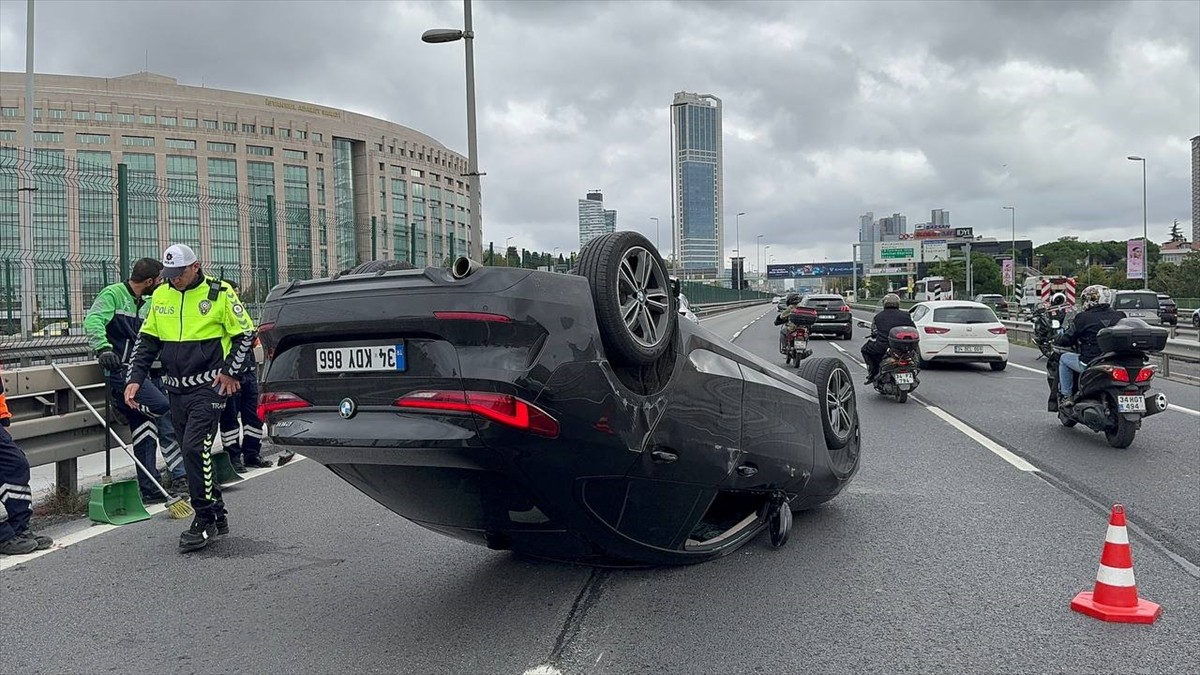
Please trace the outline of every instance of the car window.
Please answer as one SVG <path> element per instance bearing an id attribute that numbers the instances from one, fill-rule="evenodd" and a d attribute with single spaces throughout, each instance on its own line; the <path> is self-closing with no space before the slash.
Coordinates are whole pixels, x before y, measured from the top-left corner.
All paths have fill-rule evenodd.
<path id="1" fill-rule="evenodd" d="M 995 313 L 990 308 L 982 307 L 941 307 L 933 310 L 933 321 L 940 323 L 968 324 L 991 323 L 998 323 Z"/>
<path id="2" fill-rule="evenodd" d="M 1159 305 L 1157 296 L 1152 293 L 1118 293 L 1114 299 L 1113 308 L 1120 310 L 1130 309 L 1137 310 L 1157 310 Z"/>
<path id="3" fill-rule="evenodd" d="M 844 298 L 836 297 L 807 297 L 801 304 L 801 306 L 822 309 L 831 308 L 839 308 L 845 304 Z"/>
<path id="4" fill-rule="evenodd" d="M 914 321 L 918 320 L 924 317 L 929 311 L 927 306 L 921 305 L 917 305 L 912 309 L 911 314 Z"/>

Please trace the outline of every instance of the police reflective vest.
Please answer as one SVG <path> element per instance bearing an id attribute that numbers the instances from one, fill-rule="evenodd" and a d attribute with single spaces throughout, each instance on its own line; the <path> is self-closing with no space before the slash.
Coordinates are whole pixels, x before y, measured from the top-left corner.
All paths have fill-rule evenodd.
<path id="1" fill-rule="evenodd" d="M 219 372 L 237 378 L 254 363 L 251 355 L 255 334 L 253 323 L 234 290 L 220 280 L 201 275 L 189 288 L 179 291 L 169 284 L 163 284 L 153 293 L 150 311 L 142 325 L 129 368 L 128 382 L 142 384 L 157 354 L 164 367 L 163 385 L 170 391 L 179 392 L 212 384 Z"/>

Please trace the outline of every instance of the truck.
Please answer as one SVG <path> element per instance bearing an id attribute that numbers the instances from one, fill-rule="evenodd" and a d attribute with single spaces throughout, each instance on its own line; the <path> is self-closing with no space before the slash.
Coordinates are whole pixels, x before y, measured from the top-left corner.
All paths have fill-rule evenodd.
<path id="1" fill-rule="evenodd" d="M 1022 286 L 1019 301 L 1019 313 L 1024 314 L 1030 314 L 1038 307 L 1051 295 L 1058 292 L 1063 292 L 1068 297 L 1068 304 L 1074 305 L 1076 294 L 1076 278 L 1053 275 L 1027 276 Z"/>

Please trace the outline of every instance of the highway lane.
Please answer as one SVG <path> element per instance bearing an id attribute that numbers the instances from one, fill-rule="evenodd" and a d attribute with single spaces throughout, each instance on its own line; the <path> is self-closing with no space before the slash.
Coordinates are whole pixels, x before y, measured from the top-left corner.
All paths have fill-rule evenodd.
<path id="1" fill-rule="evenodd" d="M 843 496 L 797 518 L 790 544 L 776 551 L 761 538 L 721 561 L 689 568 L 607 572 L 531 561 L 449 540 L 411 525 L 367 499 L 312 461 L 302 461 L 229 489 L 232 535 L 203 552 L 183 557 L 173 551 L 181 523 L 163 518 L 124 527 L 0 573 L 0 594 L 22 602 L 21 621 L 5 621 L 5 664 L 11 672 L 194 672 L 313 673 L 326 672 L 519 673 L 542 666 L 566 673 L 815 671 L 1188 672 L 1200 658 L 1200 613 L 1195 580 L 1135 532 L 1133 544 L 1141 593 L 1164 605 L 1164 617 L 1152 628 L 1105 624 L 1069 611 L 1068 600 L 1094 580 L 1107 519 L 1091 506 L 1031 473 L 1019 471 L 918 404 L 900 405 L 858 387 L 864 437 L 864 467 Z M 777 363 L 776 334 L 767 314 L 740 334 L 737 344 Z M 714 332 L 736 331 L 764 312 L 754 307 L 704 322 Z M 838 353 L 831 342 L 818 341 L 818 356 Z"/>

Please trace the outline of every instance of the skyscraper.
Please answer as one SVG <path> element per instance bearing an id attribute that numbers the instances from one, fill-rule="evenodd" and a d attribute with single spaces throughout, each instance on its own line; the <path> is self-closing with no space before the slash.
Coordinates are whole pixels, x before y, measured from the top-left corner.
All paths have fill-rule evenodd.
<path id="1" fill-rule="evenodd" d="M 860 244 L 859 261 L 869 266 L 874 265 L 876 233 L 876 225 L 873 212 L 868 212 L 860 217 L 860 225 L 859 240 Z"/>
<path id="2" fill-rule="evenodd" d="M 1191 138 L 1191 166 L 1192 188 L 1192 217 L 1191 222 L 1193 250 L 1200 250 L 1200 135 Z"/>
<path id="3" fill-rule="evenodd" d="M 723 218 L 723 177 L 721 100 L 714 95 L 679 92 L 674 95 L 671 114 L 673 240 L 678 243 L 674 250 L 680 277 L 716 277 L 721 268 L 724 245 Z"/>
<path id="4" fill-rule="evenodd" d="M 616 211 L 603 209 L 603 194 L 598 190 L 593 190 L 588 192 L 585 199 L 578 200 L 579 218 L 579 242 L 580 248 L 590 240 L 607 233 L 615 231 Z"/>

